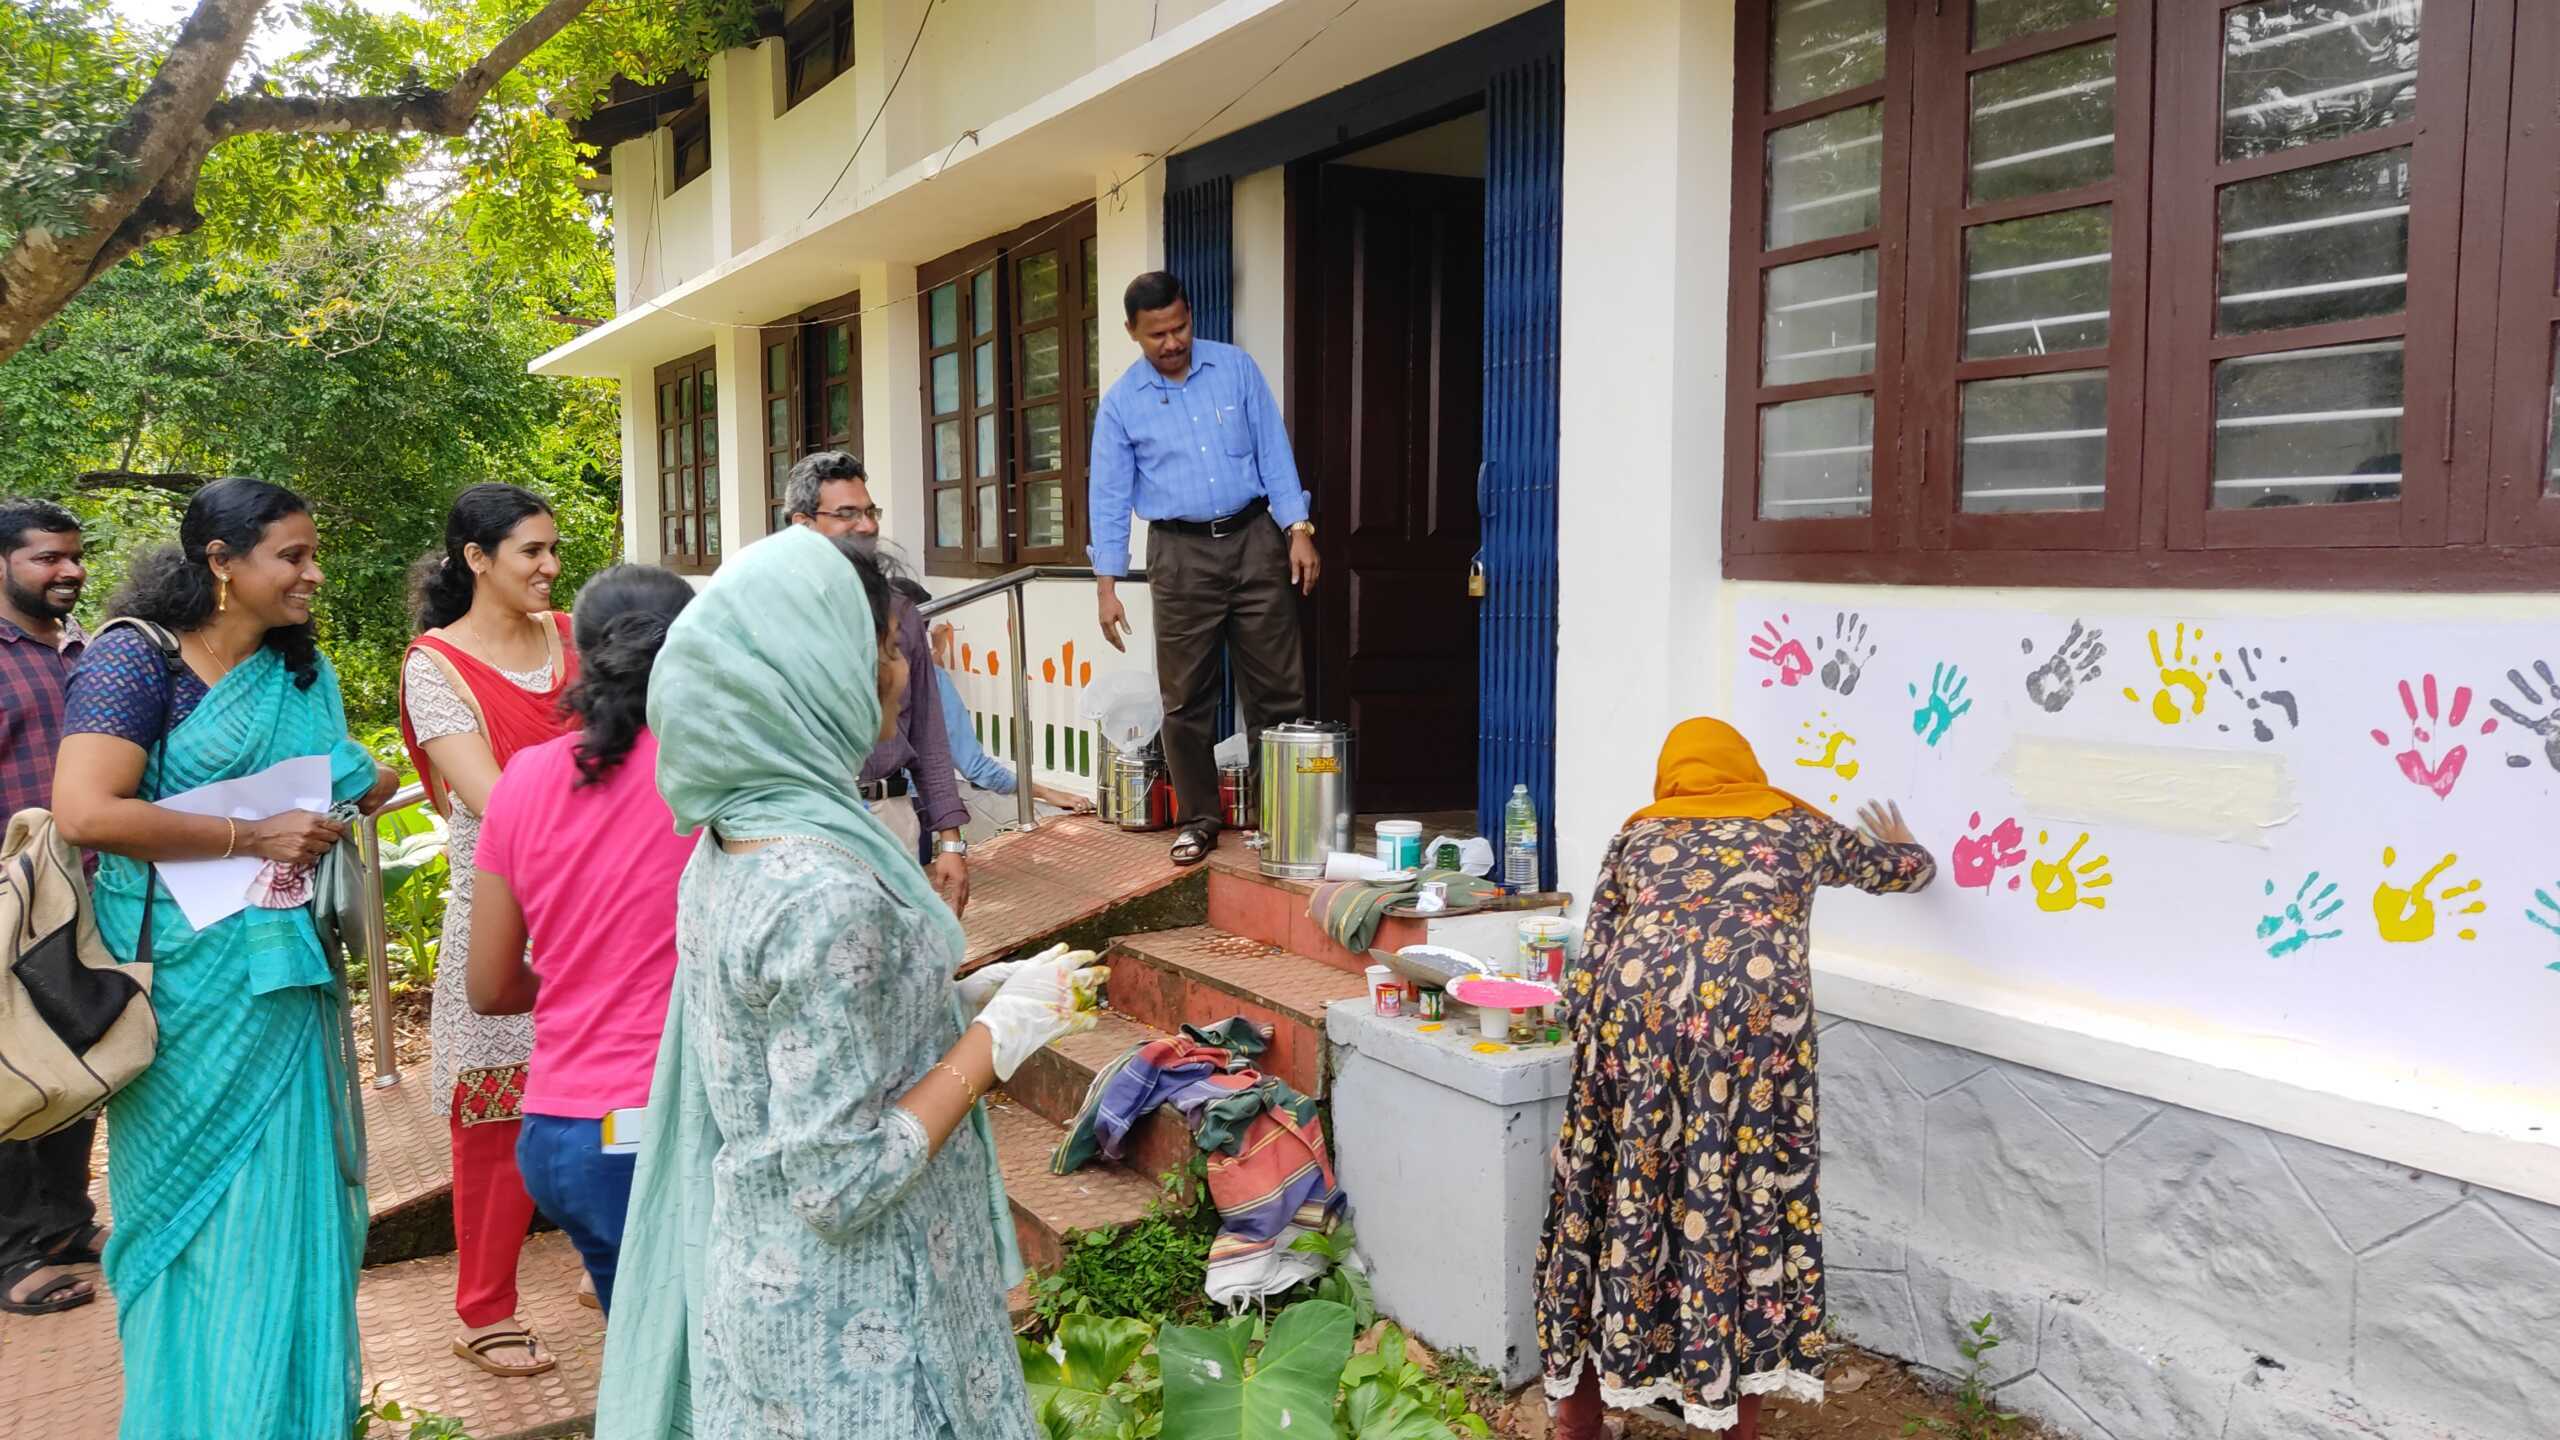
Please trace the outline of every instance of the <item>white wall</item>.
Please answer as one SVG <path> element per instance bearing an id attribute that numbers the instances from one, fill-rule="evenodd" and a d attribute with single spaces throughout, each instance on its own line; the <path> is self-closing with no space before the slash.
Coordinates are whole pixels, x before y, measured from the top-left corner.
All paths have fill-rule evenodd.
<path id="1" fill-rule="evenodd" d="M 1288 357 L 1288 298 L 1286 286 L 1287 224 L 1285 169 L 1276 166 L 1238 179 L 1231 190 L 1232 282 L 1234 288 L 1235 342 L 1251 353 L 1275 389 L 1283 389 Z"/>

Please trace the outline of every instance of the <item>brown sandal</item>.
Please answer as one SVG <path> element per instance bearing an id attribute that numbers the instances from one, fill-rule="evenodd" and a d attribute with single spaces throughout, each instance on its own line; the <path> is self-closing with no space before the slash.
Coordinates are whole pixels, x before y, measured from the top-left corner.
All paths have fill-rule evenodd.
<path id="1" fill-rule="evenodd" d="M 1171 862 L 1178 867 L 1187 868 L 1201 863 L 1216 847 L 1215 832 L 1203 825 L 1186 825 L 1179 830 L 1170 848 Z"/>
<path id="2" fill-rule="evenodd" d="M 453 1353 L 493 1376 L 504 1378 L 524 1378 L 546 1373 L 556 1368 L 556 1359 L 538 1350 L 540 1342 L 531 1332 L 522 1330 L 492 1331 L 472 1339 L 456 1339 L 452 1345 Z M 512 1365 L 491 1358 L 489 1351 L 504 1348 L 517 1348 L 540 1357 L 530 1364 Z"/>

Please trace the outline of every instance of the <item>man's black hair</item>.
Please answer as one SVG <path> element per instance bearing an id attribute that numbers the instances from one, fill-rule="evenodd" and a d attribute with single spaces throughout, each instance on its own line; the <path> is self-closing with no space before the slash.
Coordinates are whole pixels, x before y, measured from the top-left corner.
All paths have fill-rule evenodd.
<path id="1" fill-rule="evenodd" d="M 1187 304 L 1188 298 L 1183 282 L 1176 276 L 1166 271 L 1154 271 L 1139 275 L 1130 282 L 1124 293 L 1124 306 L 1127 322 L 1134 324 L 1141 312 L 1165 309 L 1179 302 Z"/>

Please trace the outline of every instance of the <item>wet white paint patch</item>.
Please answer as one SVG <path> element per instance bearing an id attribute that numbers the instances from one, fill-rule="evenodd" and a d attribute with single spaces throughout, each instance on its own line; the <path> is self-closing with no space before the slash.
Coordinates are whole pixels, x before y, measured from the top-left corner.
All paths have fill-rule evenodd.
<path id="1" fill-rule="evenodd" d="M 2270 848 L 2269 832 L 2299 814 L 2291 771 L 2280 753 L 2220 751 L 2019 737 L 1996 767 L 2030 814 L 2094 825 L 2113 821 L 2154 831 Z"/>

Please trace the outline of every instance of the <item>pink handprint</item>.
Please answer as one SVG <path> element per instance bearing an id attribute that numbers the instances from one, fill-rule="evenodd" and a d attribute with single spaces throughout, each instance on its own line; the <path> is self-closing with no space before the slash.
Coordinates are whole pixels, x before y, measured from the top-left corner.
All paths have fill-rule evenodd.
<path id="1" fill-rule="evenodd" d="M 2449 711 L 2440 709 L 2439 680 L 2432 674 L 2423 675 L 2417 692 L 2406 679 L 2399 683 L 2399 693 L 2409 725 L 2409 745 L 2393 754 L 2405 778 L 2445 799 L 2457 785 L 2468 759 L 2467 745 L 2455 744 L 2431 760 L 2429 755 L 2440 729 L 2448 733 L 2461 730 L 2468 718 L 2472 700 L 2471 688 L 2459 685 L 2453 689 Z M 2383 729 L 2369 732 L 2377 744 L 2389 749 L 2394 741 Z M 2493 717 L 2480 724 L 2478 734 L 2494 734 L 2499 723 Z"/>
<path id="2" fill-rule="evenodd" d="M 1956 841 L 1951 851 L 1955 883 L 1960 887 L 1992 891 L 2001 871 L 2024 864 L 2023 831 L 2016 820 L 2010 817 L 1983 833 L 1970 833 Z M 1981 832 L 1983 827 L 1981 812 L 1974 812 L 1968 819 L 1968 831 Z M 2009 882 L 2010 889 L 2018 888 L 2019 878 L 2013 875 Z"/>
<path id="3" fill-rule="evenodd" d="M 1779 685 L 1794 687 L 1814 669 L 1809 653 L 1801 642 L 1786 635 L 1775 622 L 1764 622 L 1759 635 L 1752 637 L 1749 648 L 1751 657 L 1771 665 L 1777 672 L 1773 677 L 1764 677 L 1761 682 L 1763 688 Z M 1791 624 L 1791 615 L 1781 614 L 1780 621 Z"/>

